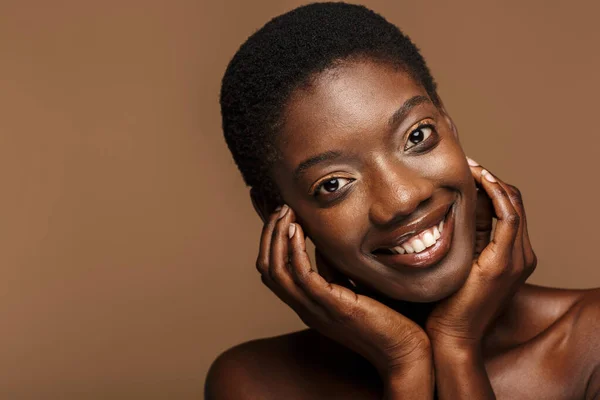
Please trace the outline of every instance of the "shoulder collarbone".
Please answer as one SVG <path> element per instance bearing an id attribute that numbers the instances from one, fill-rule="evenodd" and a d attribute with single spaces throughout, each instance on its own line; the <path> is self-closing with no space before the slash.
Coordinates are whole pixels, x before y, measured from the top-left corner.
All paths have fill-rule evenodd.
<path id="1" fill-rule="evenodd" d="M 207 375 L 205 385 L 205 400 L 223 400 L 267 398 L 265 391 L 268 387 L 264 386 L 260 377 L 256 372 L 256 367 L 268 368 L 268 363 L 261 362 L 260 352 L 256 351 L 254 342 L 249 342 L 234 347 L 226 351 L 217 357 L 211 366 Z"/>

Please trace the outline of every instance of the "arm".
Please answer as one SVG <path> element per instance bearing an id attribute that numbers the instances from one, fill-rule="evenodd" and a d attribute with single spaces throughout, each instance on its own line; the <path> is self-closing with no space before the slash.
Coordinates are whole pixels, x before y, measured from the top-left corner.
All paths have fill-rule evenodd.
<path id="1" fill-rule="evenodd" d="M 295 222 L 294 211 L 285 205 L 279 213 L 274 213 L 265 224 L 257 264 L 263 283 L 296 312 L 305 324 L 366 358 L 378 371 L 385 388 L 384 399 L 432 399 L 434 384 L 430 341 L 423 329 L 409 319 L 383 304 L 367 296 L 356 293 L 350 288 L 331 282 L 312 269 L 306 249 L 303 228 Z"/>
<path id="2" fill-rule="evenodd" d="M 384 400 L 419 399 L 434 399 L 435 381 L 433 365 L 433 360 L 429 357 L 425 357 L 418 362 L 414 363 L 412 367 L 384 379 Z"/>
<path id="3" fill-rule="evenodd" d="M 436 382 L 440 399 L 494 399 L 496 398 L 483 363 L 483 359 L 478 349 L 463 349 L 453 348 L 449 346 L 440 346 L 433 350 L 436 375 Z"/>
<path id="4" fill-rule="evenodd" d="M 531 274 L 536 267 L 536 258 L 531 246 L 528 235 L 523 204 L 518 190 L 494 177 L 475 163 L 469 162 L 474 177 L 491 199 L 497 222 L 493 239 L 483 250 L 473 263 L 470 275 L 461 289 L 436 307 L 428 318 L 426 330 L 432 342 L 437 387 L 440 399 L 492 399 L 496 398 L 486 371 L 482 354 L 482 340 L 487 329 L 502 311 L 506 303 Z"/>

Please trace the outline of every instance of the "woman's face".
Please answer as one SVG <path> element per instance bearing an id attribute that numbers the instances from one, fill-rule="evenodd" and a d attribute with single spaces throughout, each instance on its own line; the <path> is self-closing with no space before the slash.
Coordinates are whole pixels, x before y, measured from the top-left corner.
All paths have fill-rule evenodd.
<path id="1" fill-rule="evenodd" d="M 393 299 L 421 302 L 436 301 L 453 293 L 461 287 L 470 271 L 474 246 L 476 188 L 451 120 L 444 111 L 433 104 L 426 91 L 404 72 L 387 64 L 368 60 L 346 62 L 320 74 L 307 86 L 295 91 L 285 109 L 283 126 L 277 144 L 281 157 L 274 167 L 273 175 L 284 200 L 296 213 L 300 224 L 319 250 L 338 270 L 358 283 L 368 286 Z"/>

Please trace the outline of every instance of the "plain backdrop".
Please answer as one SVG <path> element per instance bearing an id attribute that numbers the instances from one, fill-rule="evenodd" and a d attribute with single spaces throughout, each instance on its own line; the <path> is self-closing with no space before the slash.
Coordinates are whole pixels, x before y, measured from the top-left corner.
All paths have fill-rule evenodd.
<path id="1" fill-rule="evenodd" d="M 179 1 L 133 0 L 85 1 L 0 1 L 0 398 L 5 399 L 201 399 L 205 375 L 211 362 L 222 351 L 243 341 L 302 329 L 301 320 L 262 285 L 254 266 L 261 225 L 221 135 L 218 96 L 223 70 L 241 42 L 272 17 L 300 5 L 302 1 Z M 538 284 L 574 288 L 600 287 L 598 192 L 600 56 L 599 6 L 594 1 L 411 1 L 364 1 L 410 35 L 422 50 L 439 84 L 441 97 L 457 125 L 466 153 L 523 191 L 532 240 L 540 265 L 530 281 Z"/>

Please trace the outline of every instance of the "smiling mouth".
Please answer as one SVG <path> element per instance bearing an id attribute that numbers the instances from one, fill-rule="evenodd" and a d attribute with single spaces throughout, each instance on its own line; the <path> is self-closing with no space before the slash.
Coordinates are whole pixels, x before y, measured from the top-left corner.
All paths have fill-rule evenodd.
<path id="1" fill-rule="evenodd" d="M 430 247 L 434 246 L 441 237 L 443 230 L 446 215 L 444 218 L 441 222 L 414 235 L 408 237 L 396 246 L 388 248 L 380 248 L 375 250 L 372 254 L 405 254 L 420 253 Z"/>
<path id="2" fill-rule="evenodd" d="M 410 267 L 425 268 L 433 265 L 439 262 L 449 251 L 453 233 L 455 214 L 455 204 L 453 204 L 441 220 L 433 225 L 399 241 L 398 244 L 392 247 L 379 248 L 371 253 L 382 263 L 395 268 Z"/>

